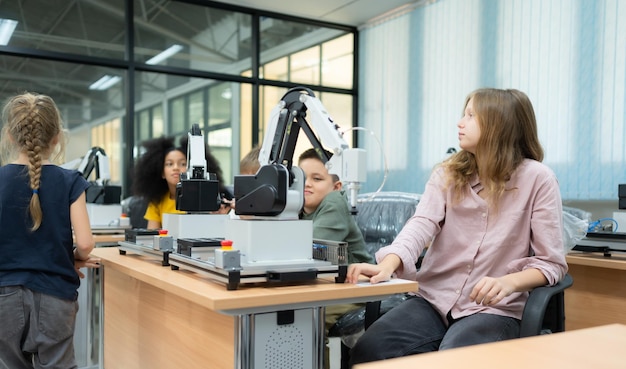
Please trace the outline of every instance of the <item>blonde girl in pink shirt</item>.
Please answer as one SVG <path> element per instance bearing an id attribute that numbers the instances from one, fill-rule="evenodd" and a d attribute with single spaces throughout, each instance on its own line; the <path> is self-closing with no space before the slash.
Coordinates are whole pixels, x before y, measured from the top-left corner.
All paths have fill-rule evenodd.
<path id="1" fill-rule="evenodd" d="M 462 119 L 457 123 L 460 151 L 442 162 L 432 173 L 415 213 L 392 244 L 379 250 L 376 255 L 377 264 L 352 264 L 349 268 L 347 282 L 354 283 L 365 275 L 373 283 L 388 281 L 392 276 L 419 281 L 419 291 L 376 321 L 359 340 L 351 352 L 351 364 L 509 339 L 519 337 L 520 321 L 529 290 L 539 286 L 556 284 L 566 274 L 567 266 L 563 252 L 562 225 L 562 206 L 558 182 L 553 172 L 543 164 L 543 150 L 539 142 L 534 110 L 526 94 L 517 90 L 478 89 L 466 98 Z M 430 244 L 420 270 L 415 267 L 419 255 Z"/>

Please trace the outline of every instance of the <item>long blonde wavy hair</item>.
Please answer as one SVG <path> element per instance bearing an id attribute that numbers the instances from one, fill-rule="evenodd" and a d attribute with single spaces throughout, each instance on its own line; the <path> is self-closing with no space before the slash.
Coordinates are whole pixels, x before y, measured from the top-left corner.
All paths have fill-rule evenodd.
<path id="1" fill-rule="evenodd" d="M 55 161 L 63 155 L 65 144 L 63 127 L 59 111 L 54 101 L 49 96 L 31 93 L 25 93 L 10 98 L 4 107 L 2 114 L 3 122 L 2 135 L 0 141 L 0 156 L 3 164 L 10 162 L 17 158 L 21 152 L 28 156 L 28 172 L 30 180 L 30 187 L 33 191 L 29 207 L 30 216 L 33 223 L 31 230 L 35 231 L 40 227 L 43 217 L 38 190 L 41 185 L 41 171 L 44 160 Z"/>
<path id="2" fill-rule="evenodd" d="M 467 96 L 464 107 L 472 100 L 474 112 L 481 132 L 474 154 L 464 150 L 453 155 L 443 162 L 442 166 L 447 170 L 449 181 L 453 186 L 456 200 L 462 198 L 464 189 L 474 175 L 478 175 L 481 183 L 486 191 L 486 200 L 492 205 L 497 207 L 498 203 L 505 191 L 506 183 L 520 163 L 527 158 L 542 162 L 544 156 L 543 149 L 538 138 L 535 114 L 531 102 L 525 93 L 514 89 L 499 89 L 485 88 L 474 91 Z"/>

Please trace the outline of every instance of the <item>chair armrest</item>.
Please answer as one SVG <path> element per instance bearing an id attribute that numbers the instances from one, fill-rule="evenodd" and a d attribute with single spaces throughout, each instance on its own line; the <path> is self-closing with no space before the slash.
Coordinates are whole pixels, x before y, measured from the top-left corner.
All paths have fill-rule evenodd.
<path id="1" fill-rule="evenodd" d="M 563 279 L 553 286 L 544 286 L 535 288 L 531 291 L 523 312 L 520 329 L 520 337 L 525 337 L 539 335 L 543 327 L 544 317 L 549 304 L 553 298 L 555 306 L 557 319 L 563 319 L 564 309 L 563 297 L 565 289 L 569 288 L 573 283 L 572 277 L 567 273 Z M 556 327 L 556 331 L 560 331 L 564 330 L 562 322 L 554 322 Z"/>

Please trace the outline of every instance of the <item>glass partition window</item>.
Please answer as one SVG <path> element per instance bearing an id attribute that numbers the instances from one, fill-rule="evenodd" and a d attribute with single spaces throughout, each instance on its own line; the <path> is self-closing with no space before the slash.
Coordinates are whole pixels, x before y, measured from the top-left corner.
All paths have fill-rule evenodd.
<path id="1" fill-rule="evenodd" d="M 181 133 L 190 128 L 191 127 L 187 124 L 186 113 L 186 100 L 185 95 L 174 99 L 169 102 L 169 133 Z"/>
<path id="2" fill-rule="evenodd" d="M 293 54 L 290 59 L 290 64 L 291 82 L 304 83 L 311 85 L 318 85 L 320 81 L 320 46 L 315 46 Z"/>
<path id="3" fill-rule="evenodd" d="M 268 63 L 263 66 L 262 65 L 260 77 L 264 79 L 280 81 L 287 81 L 289 76 L 289 57 L 283 57 Z"/>
<path id="4" fill-rule="evenodd" d="M 91 137 L 92 147 L 101 147 L 105 152 L 109 161 L 110 176 L 110 183 L 121 184 L 122 174 L 122 150 L 120 136 L 121 138 L 121 119 L 117 118 L 96 126 L 91 129 Z M 97 179 L 95 175 L 96 171 L 94 170 L 90 178 L 93 180 Z"/>
<path id="5" fill-rule="evenodd" d="M 230 11 L 173 1 L 151 0 L 135 0 L 135 60 L 146 64 L 171 66 L 183 68 L 233 74 L 239 74 L 242 70 L 251 68 L 251 15 Z"/>
<path id="6" fill-rule="evenodd" d="M 253 133 L 252 86 L 249 84 L 241 84 L 240 89 L 240 103 L 236 108 L 238 111 L 240 123 L 238 127 L 239 139 L 239 158 L 243 158 L 253 147 Z M 237 164 L 236 173 L 239 173 Z"/>
<path id="7" fill-rule="evenodd" d="M 163 110 L 162 105 L 158 105 L 142 110 L 136 113 L 135 122 L 135 139 L 139 142 L 153 138 L 162 136 L 164 133 L 164 129 Z"/>
<path id="8" fill-rule="evenodd" d="M 109 157 L 113 182 L 120 183 L 122 170 L 121 131 L 121 122 L 125 109 L 125 102 L 123 90 L 125 72 L 116 69 L 71 63 L 50 61 L 38 59 L 0 55 L 0 67 L 3 80 L 0 84 L 0 98 L 3 102 L 8 98 L 24 91 L 43 94 L 52 97 L 59 109 L 64 126 L 70 133 L 66 147 L 65 157 L 61 161 L 68 162 L 80 158 L 92 147 L 97 146 L 103 147 Z M 119 75 L 119 80 L 97 89 L 89 89 L 99 75 Z"/>
<path id="9" fill-rule="evenodd" d="M 226 126 L 230 127 L 232 112 L 233 90 L 230 83 L 221 83 L 210 87 L 209 92 L 209 118 L 208 122 L 210 127 L 217 128 L 221 128 Z"/>
<path id="10" fill-rule="evenodd" d="M 148 109 L 140 112 L 136 114 L 135 123 L 135 136 L 137 140 L 142 141 L 146 140 L 152 136 L 152 132 L 151 127 L 152 123 L 151 118 L 151 111 Z"/>
<path id="11" fill-rule="evenodd" d="M 124 59 L 125 51 L 125 33 L 124 0 L 75 1 L 59 0 L 38 0 L 20 1 L 1 1 L 0 18 L 11 20 L 16 22 L 14 31 L 7 44 L 14 47 L 33 49 L 117 59 Z"/>
<path id="12" fill-rule="evenodd" d="M 188 96 L 189 123 L 187 130 L 194 124 L 198 124 L 201 129 L 205 127 L 205 111 L 206 107 L 205 100 L 204 92 L 206 91 L 202 90 L 191 93 Z"/>
<path id="13" fill-rule="evenodd" d="M 259 72 L 261 78 L 271 80 L 286 81 L 351 89 L 353 85 L 353 73 L 354 37 L 352 33 L 319 26 L 271 18 L 263 18 L 260 25 L 261 29 L 261 66 Z"/>
<path id="14" fill-rule="evenodd" d="M 321 79 L 320 83 L 325 86 L 331 86 L 341 88 L 351 89 L 353 85 L 353 75 L 354 55 L 353 51 L 354 35 L 350 33 L 329 41 L 322 44 L 321 58 L 322 60 L 321 75 Z"/>
<path id="15" fill-rule="evenodd" d="M 295 18 L 265 15 L 262 10 L 242 9 L 238 11 L 216 8 L 197 0 L 0 0 L 0 20 L 4 19 L 15 28 L 5 43 L 0 38 L 0 98 L 5 99 L 19 91 L 30 91 L 50 95 L 58 105 L 70 136 L 66 152 L 67 161 L 83 156 L 93 146 L 102 146 L 109 156 L 115 181 L 122 181 L 126 195 L 133 180 L 125 175 L 133 163 L 127 159 L 137 155 L 140 142 L 163 135 L 179 137 L 186 134 L 193 123 L 199 123 L 213 154 L 219 159 L 226 180 L 231 181 L 238 168 L 239 159 L 262 140 L 269 115 L 287 89 L 285 85 L 305 84 L 323 89 L 345 89 L 344 93 L 318 95 L 340 124 L 352 125 L 353 79 L 354 31 L 341 27 L 334 28 Z"/>
<path id="16" fill-rule="evenodd" d="M 259 116 L 259 140 L 262 144 L 271 113 L 274 108 L 279 102 L 283 96 L 287 92 L 286 88 L 270 86 L 265 86 L 260 89 L 260 94 L 259 101 L 260 99 Z"/>
<path id="17" fill-rule="evenodd" d="M 164 124 L 163 109 L 162 105 L 158 105 L 153 108 L 151 112 L 152 113 L 151 120 L 152 137 L 161 137 L 164 133 Z"/>
<path id="18" fill-rule="evenodd" d="M 125 81 L 125 74 L 123 70 L 64 62 L 57 62 L 31 58 L 0 55 L 0 73 L 2 77 L 0 84 L 0 96 L 3 101 L 8 97 L 24 91 L 48 95 L 54 99 L 62 114 L 65 127 L 70 130 L 85 124 L 106 120 L 109 115 L 113 112 L 123 111 L 125 107 L 123 89 Z M 97 80 L 106 75 L 116 75 L 116 80 L 96 88 L 91 87 Z"/>

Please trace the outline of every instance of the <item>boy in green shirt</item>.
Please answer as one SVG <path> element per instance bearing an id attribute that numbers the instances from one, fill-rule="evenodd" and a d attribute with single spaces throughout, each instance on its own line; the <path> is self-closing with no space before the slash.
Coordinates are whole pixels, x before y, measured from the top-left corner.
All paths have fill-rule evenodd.
<path id="1" fill-rule="evenodd" d="M 337 175 L 330 175 L 322 160 L 314 149 L 309 149 L 300 155 L 298 165 L 304 172 L 306 177 L 304 191 L 304 206 L 300 218 L 313 221 L 313 238 L 337 241 L 344 241 L 348 243 L 348 263 L 373 262 L 373 257 L 366 250 L 363 237 L 350 210 L 345 192 L 342 188 L 342 183 Z"/>
<path id="2" fill-rule="evenodd" d="M 349 208 L 348 200 L 342 188 L 342 183 L 338 176 L 329 174 L 322 160 L 314 149 L 309 149 L 300 155 L 298 165 L 304 172 L 306 177 L 304 189 L 304 206 L 300 216 L 301 219 L 312 220 L 313 224 L 313 238 L 337 241 L 344 241 L 348 243 L 348 263 L 359 263 L 363 262 L 374 263 L 374 259 L 366 250 L 363 237 Z M 326 307 L 325 325 L 327 333 L 337 319 L 347 312 L 359 307 L 357 304 L 344 304 Z M 325 368 L 329 368 L 328 346 L 325 353 Z"/>

